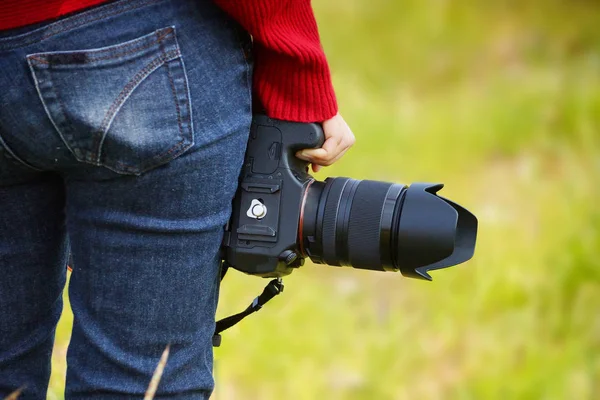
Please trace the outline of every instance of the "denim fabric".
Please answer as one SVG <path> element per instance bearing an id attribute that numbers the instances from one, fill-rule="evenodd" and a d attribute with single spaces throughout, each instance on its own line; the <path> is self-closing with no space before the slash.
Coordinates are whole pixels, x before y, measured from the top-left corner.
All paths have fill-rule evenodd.
<path id="1" fill-rule="evenodd" d="M 55 330 L 62 308 L 61 293 L 65 284 L 68 253 L 72 251 L 74 266 L 68 290 L 75 320 L 67 358 L 66 399 L 121 399 L 142 398 L 165 345 L 171 344 L 171 353 L 155 399 L 207 399 L 213 389 L 211 339 L 214 329 L 219 279 L 219 250 L 223 228 L 229 217 L 251 122 L 251 65 L 248 35 L 209 0 L 120 0 L 48 23 L 0 34 L 0 399 L 20 386 L 27 386 L 20 399 L 45 399 Z"/>

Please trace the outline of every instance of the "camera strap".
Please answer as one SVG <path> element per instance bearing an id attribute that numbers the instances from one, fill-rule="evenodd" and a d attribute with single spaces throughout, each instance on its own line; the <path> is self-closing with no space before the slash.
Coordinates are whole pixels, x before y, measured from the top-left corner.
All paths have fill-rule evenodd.
<path id="1" fill-rule="evenodd" d="M 217 321 L 214 335 L 213 336 L 213 347 L 219 347 L 221 343 L 221 332 L 235 325 L 249 315 L 261 309 L 263 305 L 270 301 L 275 296 L 283 292 L 284 286 L 281 278 L 277 278 L 270 281 L 264 289 L 261 295 L 255 298 L 251 304 L 244 311 Z M 226 274 L 223 272 L 222 277 Z"/>

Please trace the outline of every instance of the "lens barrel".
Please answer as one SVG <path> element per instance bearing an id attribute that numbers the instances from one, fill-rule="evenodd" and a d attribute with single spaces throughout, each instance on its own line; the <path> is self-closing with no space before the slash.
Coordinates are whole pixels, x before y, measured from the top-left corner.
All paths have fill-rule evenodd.
<path id="1" fill-rule="evenodd" d="M 328 178 L 325 182 L 313 181 L 306 190 L 302 213 L 300 242 L 305 252 L 314 262 L 337 266 L 349 266 L 361 269 L 388 271 L 400 271 L 404 276 L 432 280 L 426 271 L 446 267 L 467 261 L 473 256 L 477 229 L 477 220 L 471 213 L 453 202 L 435 195 L 444 185 L 419 183 L 408 186 L 384 182 L 343 178 Z"/>

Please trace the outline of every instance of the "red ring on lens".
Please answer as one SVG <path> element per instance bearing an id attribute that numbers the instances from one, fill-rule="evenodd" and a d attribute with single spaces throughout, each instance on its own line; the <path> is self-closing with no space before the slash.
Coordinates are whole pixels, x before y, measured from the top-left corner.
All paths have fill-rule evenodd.
<path id="1" fill-rule="evenodd" d="M 298 238 L 299 248 L 300 252 L 303 257 L 308 257 L 305 251 L 303 237 L 304 213 L 305 206 L 309 190 L 310 187 L 315 180 L 311 179 L 306 185 L 301 204 L 300 214 L 299 219 L 298 234 Z"/>

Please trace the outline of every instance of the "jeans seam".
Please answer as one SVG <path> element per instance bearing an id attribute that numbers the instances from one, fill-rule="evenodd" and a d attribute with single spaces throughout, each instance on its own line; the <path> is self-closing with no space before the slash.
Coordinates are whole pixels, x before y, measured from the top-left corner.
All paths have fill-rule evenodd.
<path id="1" fill-rule="evenodd" d="M 249 62 L 250 56 L 252 50 L 247 51 L 247 47 L 249 44 L 244 41 L 241 36 L 240 32 L 241 28 L 236 28 L 235 30 L 238 41 L 239 47 L 241 51 L 246 67 L 246 83 L 248 95 L 251 101 L 252 97 L 252 80 L 251 73 L 252 67 Z M 249 34 L 244 31 L 245 36 Z M 252 41 L 251 37 L 249 41 Z"/>
<path id="2" fill-rule="evenodd" d="M 14 152 L 7 144 L 1 135 L 0 136 L 0 145 L 1 149 L 4 149 L 10 156 L 10 157 L 14 159 L 18 164 L 33 170 L 41 172 L 43 170 L 39 168 L 33 166 L 18 156 Z"/>

